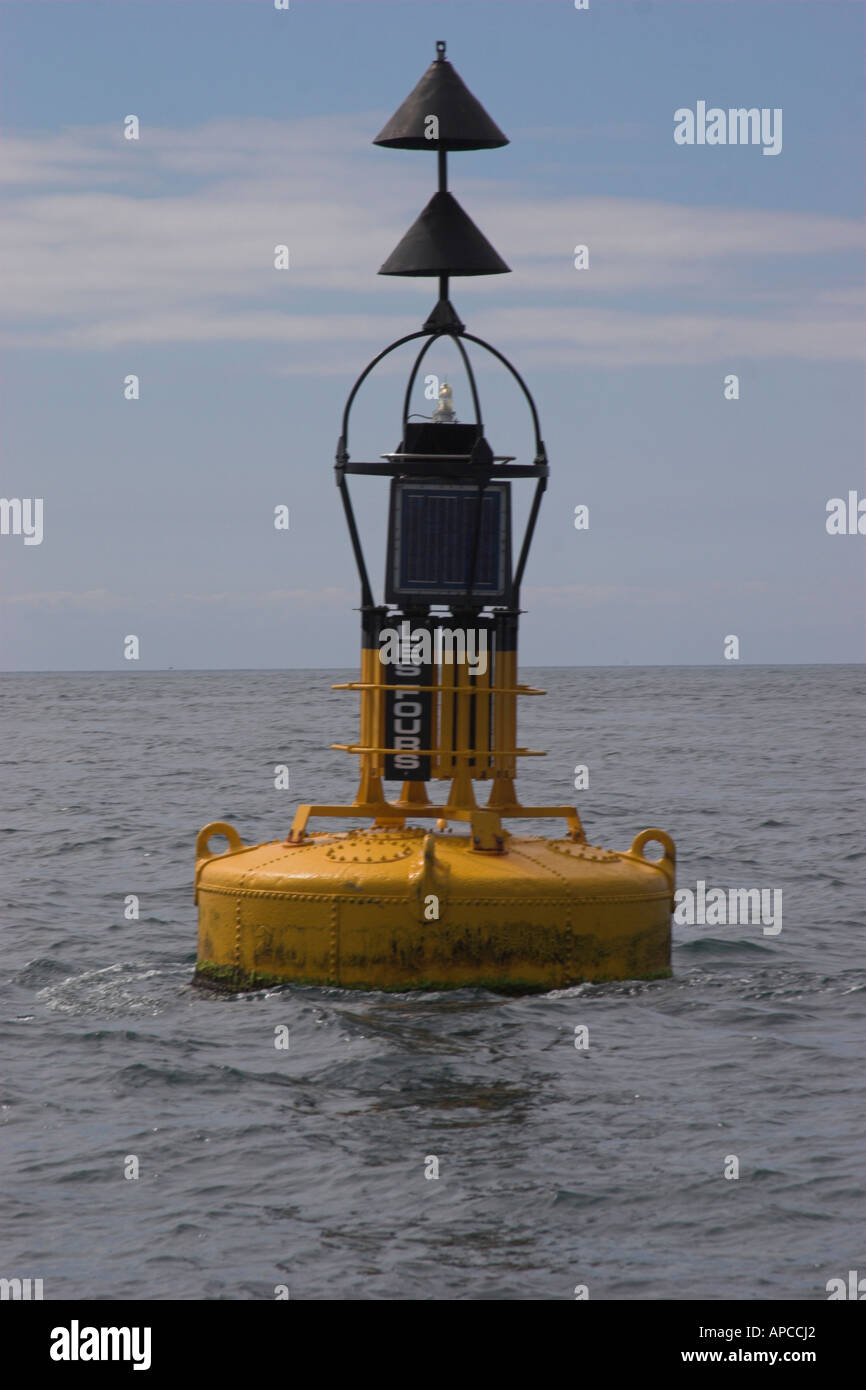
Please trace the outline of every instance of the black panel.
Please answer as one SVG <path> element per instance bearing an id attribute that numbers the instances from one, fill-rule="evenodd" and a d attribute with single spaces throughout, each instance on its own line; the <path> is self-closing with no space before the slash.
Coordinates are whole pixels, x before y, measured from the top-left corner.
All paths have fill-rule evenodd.
<path id="1" fill-rule="evenodd" d="M 476 536 L 479 489 L 474 485 L 433 481 L 419 482 L 396 480 L 392 482 L 385 600 L 391 603 L 442 603 L 466 597 Z M 506 604 L 510 601 L 511 573 L 510 534 L 510 492 L 508 483 L 494 482 L 485 485 L 481 506 L 481 522 L 471 595 L 474 602 Z"/>
<path id="2" fill-rule="evenodd" d="M 385 755 L 385 780 L 427 781 L 430 776 L 431 758 L 413 750 L 432 747 L 432 693 L 428 691 L 388 691 L 386 695 L 385 746 L 397 748 L 400 752 Z M 433 670 L 431 665 L 398 665 L 388 664 L 385 668 L 388 685 L 433 685 Z"/>
<path id="3" fill-rule="evenodd" d="M 406 426 L 406 437 L 399 451 L 411 454 L 427 454 L 433 456 L 440 454 L 470 456 L 479 434 L 477 423 L 446 423 L 426 422 L 408 422 Z"/>

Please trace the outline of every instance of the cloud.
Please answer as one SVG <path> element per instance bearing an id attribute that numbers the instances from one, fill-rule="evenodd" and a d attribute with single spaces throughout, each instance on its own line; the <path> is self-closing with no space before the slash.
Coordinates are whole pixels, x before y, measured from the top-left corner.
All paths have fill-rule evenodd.
<path id="1" fill-rule="evenodd" d="M 235 592 L 200 595 L 196 594 L 182 594 L 182 600 L 201 604 L 218 605 L 222 608 L 259 611 L 264 608 L 273 607 L 285 611 L 290 607 L 295 610 L 300 607 L 314 609 L 325 607 L 335 607 L 342 610 L 357 603 L 357 592 L 336 586 L 329 586 L 319 589 L 308 589 L 300 588 L 254 592 Z M 172 607 L 175 600 L 170 600 Z"/>
<path id="2" fill-rule="evenodd" d="M 566 607 L 570 610 L 600 608 L 608 604 L 633 607 L 683 606 L 691 603 L 697 590 L 724 600 L 739 599 L 755 599 L 770 593 L 773 587 L 765 581 L 732 579 L 723 581 L 711 581 L 706 585 L 694 580 L 687 590 L 646 585 L 570 585 L 525 587 L 522 591 L 522 598 L 535 613 L 548 608 Z"/>
<path id="3" fill-rule="evenodd" d="M 101 612 L 118 611 L 129 607 L 129 601 L 104 589 L 93 589 L 84 591 L 60 591 L 32 592 L 11 595 L 0 598 L 0 606 L 17 607 L 31 610 Z"/>
<path id="4" fill-rule="evenodd" d="M 0 598 L 0 604 L 28 609 L 104 612 L 147 608 L 148 612 L 161 611 L 175 615 L 180 604 L 217 606 L 224 610 L 255 611 L 275 607 L 284 612 L 289 605 L 292 609 L 347 608 L 358 602 L 356 592 L 335 585 L 316 589 L 299 588 L 279 590 L 240 592 L 236 591 L 210 594 L 172 593 L 148 597 L 144 604 L 140 596 L 123 595 L 105 590 L 27 592 Z"/>
<path id="5" fill-rule="evenodd" d="M 6 135 L 0 153 L 0 180 L 6 187 L 0 234 L 3 270 L 0 293 L 7 345 L 97 351 L 133 344 L 234 342 L 285 345 L 285 358 L 272 366 L 277 373 L 333 373 L 356 356 L 343 350 L 359 342 L 383 342 L 407 329 L 402 304 L 418 305 L 419 285 L 376 280 L 374 273 L 431 194 L 430 162 L 392 164 L 368 142 L 384 113 L 281 122 L 262 119 L 214 121 L 186 130 L 142 127 L 141 142 L 124 141 L 119 127 L 91 127 L 46 134 Z M 751 358 L 852 361 L 862 358 L 863 293 L 842 273 L 862 242 L 858 222 L 813 213 L 685 206 L 640 198 L 586 197 L 478 178 L 460 181 L 459 198 L 516 272 L 471 282 L 474 332 L 523 347 L 527 362 L 556 366 L 704 362 Z M 590 269 L 575 271 L 572 250 L 578 242 L 590 246 Z M 290 246 L 290 270 L 273 269 L 274 246 Z"/>
<path id="6" fill-rule="evenodd" d="M 585 366 L 669 365 L 687 362 L 691 364 L 723 361 L 728 365 L 748 359 L 791 358 L 806 360 L 857 361 L 863 354 L 863 313 L 844 316 L 827 315 L 817 304 L 808 309 L 803 305 L 774 319 L 724 314 L 643 313 L 589 308 L 577 315 L 565 309 L 500 310 L 484 318 L 484 336 L 511 344 L 522 343 L 521 361 L 528 365 Z"/>

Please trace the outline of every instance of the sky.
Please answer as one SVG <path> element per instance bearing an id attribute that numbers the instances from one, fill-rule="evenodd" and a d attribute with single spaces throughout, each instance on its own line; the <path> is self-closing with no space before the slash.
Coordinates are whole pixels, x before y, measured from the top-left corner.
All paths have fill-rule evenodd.
<path id="1" fill-rule="evenodd" d="M 286 11 L 265 0 L 0 0 L 0 495 L 42 501 L 42 543 L 0 534 L 0 670 L 130 670 L 123 639 L 139 637 L 137 669 L 353 667 L 357 661 L 359 588 L 332 470 L 342 406 L 359 370 L 392 339 L 420 328 L 436 298 L 435 280 L 380 277 L 376 272 L 435 189 L 436 161 L 426 152 L 381 150 L 370 143 L 434 58 L 436 40 L 511 143 L 498 150 L 450 155 L 449 188 L 512 269 L 510 274 L 452 281 L 452 300 L 469 330 L 505 351 L 526 379 L 538 405 L 552 472 L 522 590 L 522 665 L 719 664 L 733 634 L 744 664 L 863 661 L 865 536 L 827 534 L 828 501 L 864 497 L 863 377 L 864 5 L 857 0 L 595 0 L 581 11 L 569 0 L 292 0 Z M 371 377 L 354 413 L 350 454 L 371 460 L 398 446 L 408 350 Z M 675 143 L 675 112 L 698 107 L 781 109 L 782 147 Z M 504 372 L 476 355 L 487 436 L 496 452 L 533 459 L 527 412 Z M 369 568 L 382 593 L 387 484 L 356 478 L 353 487 Z M 472 418 L 468 390 L 452 344 L 428 353 L 429 371 L 452 384 L 458 417 Z M 289 246 L 289 269 L 274 268 L 274 246 Z M 589 529 L 574 529 L 575 506 L 589 507 Z M 277 506 L 289 507 L 289 530 L 274 528 Z M 139 140 L 123 137 L 128 115 L 139 118 Z M 588 246 L 588 268 L 575 269 L 575 245 Z M 124 398 L 128 376 L 139 377 L 139 399 Z M 420 379 L 411 408 L 429 414 Z M 738 377 L 739 398 L 724 395 L 729 376 Z"/>

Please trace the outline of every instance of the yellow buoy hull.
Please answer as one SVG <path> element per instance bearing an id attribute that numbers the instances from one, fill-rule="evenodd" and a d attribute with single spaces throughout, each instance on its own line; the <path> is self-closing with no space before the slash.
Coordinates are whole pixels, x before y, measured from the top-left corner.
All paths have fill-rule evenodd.
<path id="1" fill-rule="evenodd" d="M 468 986 L 520 992 L 566 987 L 582 982 L 670 975 L 670 925 L 674 884 L 674 845 L 664 831 L 644 830 L 628 851 L 614 852 L 568 840 L 507 836 L 502 853 L 478 852 L 467 836 L 410 828 L 310 833 L 299 845 L 276 841 L 244 847 L 233 827 L 217 822 L 201 831 L 197 845 L 196 896 L 199 908 L 197 982 L 227 989 L 244 989 L 282 982 L 393 990 L 434 989 Z M 661 842 L 665 857 L 651 862 L 641 852 L 649 841 Z M 217 833 L 230 839 L 227 853 L 211 854 L 208 842 Z"/>

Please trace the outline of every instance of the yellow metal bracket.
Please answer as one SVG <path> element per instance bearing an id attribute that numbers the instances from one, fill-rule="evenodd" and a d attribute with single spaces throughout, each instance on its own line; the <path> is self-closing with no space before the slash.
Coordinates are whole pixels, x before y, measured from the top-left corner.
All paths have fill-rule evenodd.
<path id="1" fill-rule="evenodd" d="M 502 825 L 502 817 L 517 819 L 564 818 L 568 826 L 568 838 L 575 842 L 586 843 L 586 838 L 576 808 L 567 806 L 553 807 L 528 807 L 514 803 L 480 808 L 475 805 L 463 806 L 448 802 L 445 806 L 428 803 L 389 802 L 384 800 L 367 802 L 359 801 L 344 805 L 299 805 L 285 843 L 295 846 L 304 842 L 309 818 L 314 817 L 337 818 L 371 818 L 378 828 L 403 829 L 407 814 L 416 819 L 434 819 L 443 826 L 449 821 L 469 824 L 473 850 L 489 852 L 503 852 L 507 835 Z"/>

